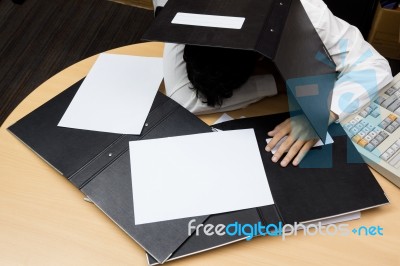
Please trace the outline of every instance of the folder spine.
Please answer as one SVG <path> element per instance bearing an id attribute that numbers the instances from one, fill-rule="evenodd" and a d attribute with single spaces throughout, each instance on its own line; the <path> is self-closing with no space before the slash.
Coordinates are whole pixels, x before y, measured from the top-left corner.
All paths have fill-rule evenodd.
<path id="1" fill-rule="evenodd" d="M 144 128 L 140 136 L 130 135 L 123 135 L 94 158 L 71 176 L 69 179 L 75 186 L 81 189 L 100 173 L 116 160 L 123 154 L 128 151 L 128 142 L 137 140 L 144 139 L 148 133 L 149 133 L 178 109 L 178 105 L 171 101 L 164 101 L 154 108 L 150 113 L 147 120 L 146 120 Z"/>
<path id="2" fill-rule="evenodd" d="M 268 58 L 272 60 L 275 56 L 283 30 L 285 25 L 292 1 L 290 0 L 283 0 L 279 1 L 274 1 L 272 8 L 265 24 L 262 31 L 260 33 L 255 49 Z"/>

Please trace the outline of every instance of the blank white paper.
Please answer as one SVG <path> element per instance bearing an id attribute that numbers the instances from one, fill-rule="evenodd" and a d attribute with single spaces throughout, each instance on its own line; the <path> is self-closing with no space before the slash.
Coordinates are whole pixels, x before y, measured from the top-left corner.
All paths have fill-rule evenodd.
<path id="1" fill-rule="evenodd" d="M 226 113 L 224 113 L 212 124 L 216 124 L 228 121 L 234 120 L 234 118 L 230 116 Z"/>
<path id="2" fill-rule="evenodd" d="M 359 219 L 361 218 L 361 212 L 357 211 L 359 212 L 348 213 L 337 216 L 322 219 L 315 220 L 308 222 L 301 223 L 305 225 L 311 224 L 315 224 L 317 225 L 320 221 L 321 225 L 325 225 L 338 223 L 342 223 L 348 221 Z"/>
<path id="3" fill-rule="evenodd" d="M 211 15 L 198 14 L 178 12 L 173 19 L 171 23 L 176 24 L 190 25 L 194 26 L 215 27 L 220 28 L 237 29 L 241 29 L 246 18 L 242 17 L 225 16 Z"/>
<path id="4" fill-rule="evenodd" d="M 140 134 L 159 86 L 163 77 L 162 62 L 162 58 L 107 54 L 101 54 L 98 58 L 80 87 L 58 125 L 59 126 L 80 129 L 125 134 Z"/>
<path id="5" fill-rule="evenodd" d="M 317 143 L 315 143 L 313 147 L 316 147 L 330 144 L 334 143 L 334 142 L 330 134 L 328 133 L 327 132 L 325 144 L 319 139 Z M 272 155 L 273 153 L 274 155 L 284 141 L 287 139 L 287 136 L 285 136 L 279 141 L 278 141 L 274 148 L 271 151 Z M 271 138 L 267 138 L 269 139 L 266 139 L 267 144 L 273 139 Z"/>
<path id="6" fill-rule="evenodd" d="M 273 201 L 253 129 L 224 131 L 158 139 L 135 141 L 129 143 L 130 153 L 135 224 L 140 224 L 233 211 L 273 204 Z"/>

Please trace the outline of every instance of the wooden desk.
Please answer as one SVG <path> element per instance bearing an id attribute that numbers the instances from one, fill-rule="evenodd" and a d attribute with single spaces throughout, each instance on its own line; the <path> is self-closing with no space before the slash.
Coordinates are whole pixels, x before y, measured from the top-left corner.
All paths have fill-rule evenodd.
<path id="1" fill-rule="evenodd" d="M 0 128 L 0 265 L 146 265 L 145 252 L 94 205 L 83 201 L 84 195 L 8 132 L 7 127 L 85 76 L 97 57 L 94 56 L 69 67 L 42 84 L 19 105 Z M 400 190 L 378 174 L 374 173 L 390 200 L 390 205 L 363 212 L 361 220 L 349 222 L 350 227 L 379 225 L 384 228 L 384 236 L 293 236 L 283 241 L 279 238 L 261 237 L 248 241 L 244 241 L 170 263 L 168 265 L 333 265 L 400 265 Z M 148 43 L 124 47 L 109 51 L 113 53 L 137 55 L 162 56 L 162 43 Z M 261 115 L 263 109 L 259 106 L 266 105 L 273 112 L 284 111 L 287 107 L 282 99 L 266 99 L 265 101 L 242 111 L 229 112 L 232 117 Z M 206 122 L 213 122 L 219 115 L 201 116 Z"/>

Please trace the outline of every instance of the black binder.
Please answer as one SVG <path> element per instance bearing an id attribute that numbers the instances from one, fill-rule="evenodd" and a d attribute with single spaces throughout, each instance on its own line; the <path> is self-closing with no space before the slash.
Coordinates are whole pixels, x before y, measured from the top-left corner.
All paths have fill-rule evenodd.
<path id="1" fill-rule="evenodd" d="M 284 114 L 246 119 L 223 123 L 215 126 L 223 130 L 254 127 L 261 155 L 274 199 L 274 205 L 222 214 L 189 218 L 139 225 L 134 225 L 134 211 L 133 207 L 128 142 L 136 140 L 210 132 L 211 128 L 185 109 L 161 93 L 157 94 L 141 135 L 124 135 L 57 127 L 58 123 L 82 82 L 80 81 L 9 127 L 9 131 L 23 142 L 91 199 L 101 210 L 150 254 L 149 264 L 162 263 L 169 259 L 174 259 L 243 239 L 243 236 L 208 237 L 200 234 L 188 236 L 188 224 L 190 220 L 196 219 L 194 226 L 201 223 L 228 224 L 236 221 L 253 224 L 259 221 L 263 224 L 283 222 L 284 224 L 312 220 L 379 206 L 388 202 L 382 190 L 365 164 L 347 164 L 346 155 L 350 150 L 356 152 L 354 146 L 347 146 L 348 139 L 339 125 L 334 125 L 330 130 L 336 143 L 314 150 L 304 161 L 305 165 L 315 157 L 328 156 L 324 151 L 331 151 L 333 168 L 305 168 L 289 166 L 285 169 L 271 162 L 271 154 L 264 151 L 266 133 L 290 115 Z"/>
<path id="2" fill-rule="evenodd" d="M 326 125 L 328 125 L 332 90 L 337 76 L 334 63 L 299 0 L 173 0 L 169 0 L 142 38 L 146 40 L 195 45 L 219 47 L 257 51 L 272 61 L 286 82 L 288 94 L 292 94 L 294 100 L 291 104 L 291 111 L 304 113 L 319 136 L 321 140 L 325 140 L 326 134 Z M 238 17 L 246 18 L 241 29 L 233 29 L 184 25 L 171 23 L 178 12 L 211 15 Z M 297 91 L 300 86 L 307 91 L 307 86 L 318 88 L 318 95 L 301 96 Z"/>
<path id="3" fill-rule="evenodd" d="M 273 198 L 274 205 L 225 214 L 212 215 L 203 223 L 215 225 L 222 224 L 226 225 L 236 222 L 243 224 L 256 224 L 260 221 L 265 226 L 272 223 L 292 224 L 302 222 L 312 221 L 380 206 L 389 203 L 384 192 L 359 154 L 353 144 L 339 124 L 333 124 L 329 127 L 329 131 L 335 142 L 321 147 L 313 148 L 297 168 L 290 164 L 284 168 L 271 161 L 272 154 L 264 150 L 266 143 L 266 132 L 271 130 L 279 123 L 289 117 L 288 113 L 272 115 L 241 119 L 220 123 L 212 127 L 222 130 L 229 130 L 250 128 L 254 129 Z M 208 236 L 203 234 L 197 235 L 193 234 L 180 248 L 176 250 L 169 260 L 173 260 L 246 239 L 246 236 Z M 157 262 L 148 254 L 148 263 L 155 266 Z"/>
<path id="4" fill-rule="evenodd" d="M 134 216 L 128 141 L 147 139 L 207 132 L 212 131 L 209 127 L 195 116 L 179 105 L 162 94 L 158 93 L 152 106 L 141 135 L 127 135 L 90 131 L 59 127 L 57 125 L 69 105 L 82 82 L 80 81 L 29 114 L 13 125 L 9 127 L 9 131 L 17 137 L 85 194 L 110 218 L 160 263 L 164 262 L 188 237 L 187 224 L 190 218 L 140 225 L 134 225 Z M 198 223 L 203 222 L 208 216 L 196 217 Z"/>

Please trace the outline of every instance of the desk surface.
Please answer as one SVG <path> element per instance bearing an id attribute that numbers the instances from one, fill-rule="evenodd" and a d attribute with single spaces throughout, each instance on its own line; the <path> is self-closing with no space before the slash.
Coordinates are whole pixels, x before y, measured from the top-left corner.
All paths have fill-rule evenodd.
<path id="1" fill-rule="evenodd" d="M 93 56 L 66 69 L 46 81 L 24 100 L 7 119 L 0 130 L 0 265 L 146 265 L 145 252 L 126 234 L 98 209 L 94 205 L 83 200 L 84 195 L 8 132 L 7 127 L 85 76 L 98 56 Z M 400 265 L 400 190 L 374 171 L 374 174 L 391 201 L 390 205 L 363 212 L 360 220 L 348 222 L 349 227 L 380 225 L 383 229 L 384 236 L 357 236 L 352 234 L 348 236 L 291 236 L 284 241 L 280 238 L 268 237 L 260 237 L 249 241 L 245 241 L 169 263 L 168 265 L 332 265 Z M 229 113 L 232 117 L 249 116 L 265 114 L 265 108 L 261 106 L 267 106 L 270 113 L 284 111 L 287 107 L 282 96 L 272 99 L 267 99 L 246 109 Z M 147 43 L 117 48 L 110 53 L 151 56 L 162 56 L 162 43 Z M 214 122 L 220 115 L 201 116 L 208 124 Z"/>

